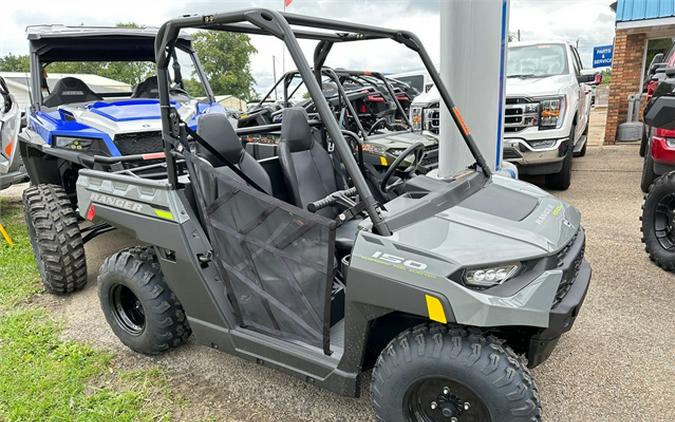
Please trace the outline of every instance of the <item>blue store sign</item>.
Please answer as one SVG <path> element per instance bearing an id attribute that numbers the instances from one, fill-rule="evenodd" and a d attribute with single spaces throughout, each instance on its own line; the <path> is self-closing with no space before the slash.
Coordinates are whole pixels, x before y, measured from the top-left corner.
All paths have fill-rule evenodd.
<path id="1" fill-rule="evenodd" d="M 612 62 L 613 50 L 613 45 L 608 45 L 604 46 L 593 47 L 593 68 L 603 67 L 607 67 L 611 66 Z"/>

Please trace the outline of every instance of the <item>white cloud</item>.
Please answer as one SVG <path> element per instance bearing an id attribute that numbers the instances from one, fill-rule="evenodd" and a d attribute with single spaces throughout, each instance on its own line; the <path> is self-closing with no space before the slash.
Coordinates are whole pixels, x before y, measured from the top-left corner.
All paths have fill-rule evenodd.
<path id="1" fill-rule="evenodd" d="M 27 24 L 60 23 L 72 25 L 113 25 L 119 22 L 134 22 L 150 26 L 158 26 L 167 19 L 185 13 L 199 13 L 220 12 L 255 6 L 282 9 L 283 0 L 212 0 L 191 2 L 182 0 L 148 1 L 130 0 L 116 0 L 111 2 L 34 0 L 19 1 L 3 0 L 0 16 L 0 56 L 10 53 L 23 54 L 28 50 L 24 32 Z M 522 39 L 564 39 L 573 42 L 579 39 L 580 53 L 585 64 L 590 66 L 592 46 L 612 43 L 614 27 L 614 15 L 609 8 L 610 0 L 511 0 L 510 28 L 513 32 L 520 28 Z M 440 34 L 439 7 L 441 0 L 294 0 L 288 11 L 298 13 L 410 30 L 421 38 L 434 61 L 439 62 Z M 336 67 L 360 69 L 374 69 L 389 72 L 403 71 L 422 66 L 417 57 L 410 51 L 392 41 L 367 41 L 335 46 L 326 64 Z M 277 57 L 277 76 L 282 74 L 282 42 L 272 37 L 257 36 L 252 39 L 259 52 L 252 58 L 252 69 L 259 91 L 267 89 L 272 83 L 272 55 Z M 307 57 L 312 58 L 313 42 L 300 42 Z M 286 71 L 294 67 L 287 55 Z"/>

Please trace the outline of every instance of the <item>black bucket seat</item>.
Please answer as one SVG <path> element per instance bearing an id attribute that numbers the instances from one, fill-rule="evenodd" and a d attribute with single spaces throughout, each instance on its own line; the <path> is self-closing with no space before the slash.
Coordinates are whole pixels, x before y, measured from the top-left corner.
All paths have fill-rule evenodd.
<path id="1" fill-rule="evenodd" d="M 101 96 L 92 91 L 82 80 L 74 77 L 65 77 L 57 81 L 52 91 L 43 101 L 43 105 L 46 107 L 55 107 L 60 105 L 93 101 L 104 100 Z"/>

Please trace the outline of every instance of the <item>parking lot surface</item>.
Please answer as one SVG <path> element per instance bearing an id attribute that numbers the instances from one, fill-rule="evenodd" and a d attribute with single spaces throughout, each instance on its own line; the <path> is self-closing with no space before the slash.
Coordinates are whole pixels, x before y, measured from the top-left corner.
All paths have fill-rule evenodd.
<path id="1" fill-rule="evenodd" d="M 675 421 L 675 321 L 675 276 L 658 268 L 650 262 L 640 241 L 639 218 L 642 196 L 639 186 L 641 164 L 636 145 L 601 147 L 602 116 L 595 112 L 587 156 L 574 161 L 572 186 L 567 192 L 553 192 L 581 210 L 587 237 L 587 256 L 593 267 L 593 279 L 583 308 L 573 329 L 563 337 L 550 359 L 533 371 L 544 406 L 545 421 Z M 124 347 L 111 332 L 99 308 L 95 285 L 96 272 L 105 257 L 130 243 L 130 239 L 112 231 L 86 245 L 90 282 L 84 291 L 65 298 L 44 295 L 36 300 L 65 319 L 67 327 L 63 335 L 117 353 L 119 365 L 126 367 L 144 366 L 156 364 L 168 369 L 172 386 L 196 405 L 187 415 L 175 415 L 180 419 L 190 420 L 208 416 L 234 421 L 247 420 L 367 421 L 373 419 L 368 392 L 369 376 L 364 379 L 363 397 L 356 399 L 343 398 L 267 368 L 194 344 L 189 344 L 158 358 L 139 356 Z M 2 195 L 18 195 L 21 189 L 17 187 Z"/>

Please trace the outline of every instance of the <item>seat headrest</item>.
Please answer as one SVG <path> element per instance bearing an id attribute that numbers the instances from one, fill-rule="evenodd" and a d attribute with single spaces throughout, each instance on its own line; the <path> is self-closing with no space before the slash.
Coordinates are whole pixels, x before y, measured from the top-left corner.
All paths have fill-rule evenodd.
<path id="1" fill-rule="evenodd" d="M 198 121 L 198 127 L 197 132 L 209 145 L 220 153 L 229 161 L 234 164 L 238 164 L 245 151 L 239 138 L 226 115 L 218 113 L 209 113 L 201 116 Z M 210 152 L 201 146 L 198 150 L 200 155 L 209 161 L 215 167 L 219 167 L 226 164 Z"/>
<path id="2" fill-rule="evenodd" d="M 307 113 L 303 108 L 297 107 L 284 109 L 282 120 L 281 137 L 281 142 L 287 143 L 291 152 L 296 152 L 308 150 L 312 148 L 314 141 L 308 121 L 308 117 Z"/>
<path id="3" fill-rule="evenodd" d="M 159 98 L 158 82 L 157 77 L 154 75 L 147 78 L 135 87 L 132 94 L 132 98 Z"/>
<path id="4" fill-rule="evenodd" d="M 102 99 L 99 95 L 94 93 L 89 86 L 79 79 L 74 77 L 65 77 L 57 81 L 50 95 L 44 99 L 43 104 L 47 107 L 52 107 L 63 104 L 67 104 L 79 102 L 92 101 Z"/>

